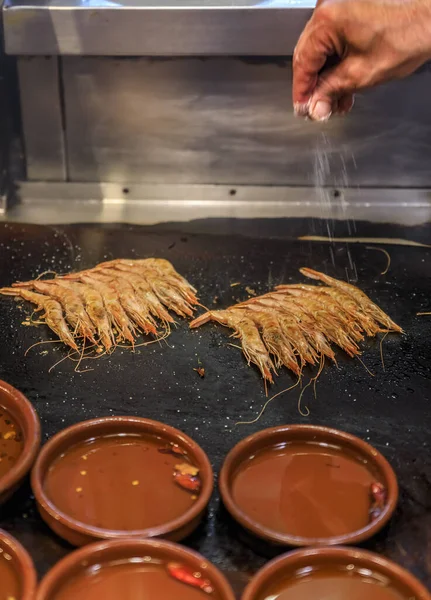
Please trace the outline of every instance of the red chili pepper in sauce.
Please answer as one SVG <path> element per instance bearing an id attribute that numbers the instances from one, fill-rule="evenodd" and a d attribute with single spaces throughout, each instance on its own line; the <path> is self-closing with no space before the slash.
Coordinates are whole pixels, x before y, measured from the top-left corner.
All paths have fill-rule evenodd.
<path id="1" fill-rule="evenodd" d="M 377 482 L 373 482 L 371 485 L 370 489 L 372 497 L 376 504 L 383 507 L 385 503 L 386 496 L 386 492 L 385 488 L 382 483 Z"/>
<path id="2" fill-rule="evenodd" d="M 201 481 L 198 475 L 194 476 L 188 473 L 182 473 L 178 471 L 175 471 L 173 476 L 176 483 L 181 487 L 189 491 L 199 492 L 201 488 Z"/>
<path id="3" fill-rule="evenodd" d="M 385 506 L 386 500 L 386 490 L 383 484 L 377 482 L 373 482 L 370 487 L 371 505 L 369 515 L 370 513 L 370 520 L 372 521 L 378 518 L 381 514 Z"/>
<path id="4" fill-rule="evenodd" d="M 194 571 L 190 567 L 176 563 L 167 563 L 167 570 L 170 576 L 183 583 L 197 588 L 208 594 L 213 593 L 214 589 L 210 580 L 202 577 L 202 573 L 198 571 Z"/>

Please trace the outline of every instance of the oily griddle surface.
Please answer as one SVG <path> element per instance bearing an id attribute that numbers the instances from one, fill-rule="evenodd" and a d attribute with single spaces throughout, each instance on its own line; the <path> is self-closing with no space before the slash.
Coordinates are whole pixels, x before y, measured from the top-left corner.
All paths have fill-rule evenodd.
<path id="1" fill-rule="evenodd" d="M 302 417 L 297 410 L 298 388 L 271 402 L 258 424 L 234 426 L 237 421 L 254 419 L 265 401 L 264 385 L 255 367 L 248 368 L 240 351 L 228 345 L 230 330 L 210 324 L 191 332 L 183 320 L 167 342 L 130 351 L 119 349 L 111 356 L 84 362 L 80 368 L 93 370 L 83 373 L 74 372 L 75 363 L 65 360 L 49 373 L 50 367 L 67 354 L 60 344 L 40 345 L 23 354 L 36 341 L 53 339 L 46 327 L 25 327 L 21 324 L 31 307 L 20 308 L 11 298 L 0 299 L 0 377 L 18 388 L 32 401 L 41 419 L 45 440 L 63 428 L 81 420 L 110 415 L 136 415 L 164 421 L 193 437 L 206 450 L 217 473 L 228 450 L 244 437 L 263 428 L 286 423 L 320 424 L 342 429 L 368 440 L 388 458 L 400 479 L 400 505 L 388 528 L 366 546 L 398 562 L 431 587 L 431 467 L 430 444 L 431 418 L 431 317 L 416 317 L 417 311 L 431 309 L 431 250 L 387 245 L 392 261 L 387 275 L 379 275 L 387 265 L 384 253 L 357 245 L 313 243 L 273 238 L 266 229 L 264 237 L 216 234 L 170 231 L 147 227 L 77 225 L 54 227 L 1 224 L 0 229 L 0 285 L 33 278 L 46 269 L 61 272 L 86 268 L 115 257 L 165 257 L 198 288 L 202 304 L 212 308 L 222 308 L 247 297 L 246 286 L 262 294 L 278 283 L 303 280 L 297 269 L 304 265 L 341 277 L 358 275 L 358 285 L 407 330 L 405 336 L 389 335 L 384 342 L 385 371 L 382 367 L 378 340 L 364 343 L 363 361 L 376 376 L 371 377 L 359 361 L 348 359 L 340 352 L 338 368 L 328 365 L 319 380 L 315 399 L 309 387 L 303 401 L 310 411 L 309 417 Z M 227 572 L 239 591 L 247 578 L 267 560 L 241 541 L 221 507 L 216 491 L 206 521 L 186 543 Z M 41 575 L 71 549 L 53 534 L 39 518 L 28 486 L 24 486 L 0 512 L 0 526 L 15 535 L 30 551 Z M 290 374 L 284 369 L 269 394 L 279 392 L 295 382 Z M 206 369 L 204 380 L 193 370 L 199 363 Z M 390 237 L 391 226 L 381 226 L 380 237 Z"/>

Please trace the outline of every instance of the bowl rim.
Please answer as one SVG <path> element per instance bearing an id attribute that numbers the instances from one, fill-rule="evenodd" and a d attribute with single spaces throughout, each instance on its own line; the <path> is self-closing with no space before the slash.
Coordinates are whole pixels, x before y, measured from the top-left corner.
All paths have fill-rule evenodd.
<path id="1" fill-rule="evenodd" d="M 23 432 L 24 438 L 24 443 L 22 451 L 17 461 L 14 465 L 4 476 L 0 478 L 0 496 L 4 493 L 13 488 L 21 481 L 30 470 L 35 460 L 41 444 L 41 428 L 38 416 L 33 406 L 23 393 L 11 385 L 0 379 L 0 405 L 3 405 L 1 397 L 6 395 L 22 414 L 26 423 L 27 433 Z M 19 423 L 20 427 L 23 428 L 19 418 L 14 415 L 15 420 Z"/>
<path id="2" fill-rule="evenodd" d="M 226 457 L 222 466 L 219 477 L 219 489 L 224 504 L 229 513 L 241 526 L 268 542 L 283 546 L 299 547 L 308 546 L 357 544 L 373 536 L 387 524 L 396 509 L 399 493 L 397 478 L 393 469 L 385 457 L 371 445 L 355 435 L 329 427 L 313 425 L 296 425 L 282 425 L 262 430 L 245 438 L 233 447 Z M 267 446 L 271 446 L 271 439 L 277 435 L 285 433 L 287 442 L 291 434 L 302 432 L 305 440 L 308 434 L 310 438 L 314 435 L 326 436 L 341 445 L 346 444 L 353 445 L 362 455 L 366 455 L 377 467 L 381 472 L 387 484 L 387 499 L 385 507 L 380 515 L 370 523 L 358 530 L 338 536 L 309 538 L 275 531 L 259 523 L 247 515 L 236 503 L 231 492 L 230 478 L 238 468 L 236 462 L 247 449 L 251 448 L 262 440 L 268 440 Z"/>
<path id="3" fill-rule="evenodd" d="M 212 495 L 214 484 L 214 476 L 212 466 L 206 453 L 194 440 L 181 431 L 163 423 L 155 420 L 132 416 L 107 416 L 80 422 L 62 430 L 49 439 L 40 452 L 32 471 L 31 478 L 31 486 L 37 502 L 50 517 L 60 522 L 70 530 L 95 539 L 116 539 L 136 537 L 161 537 L 181 528 L 197 518 L 206 508 Z M 64 441 L 70 440 L 70 446 L 75 445 L 74 439 L 76 434 L 87 431 L 91 440 L 91 430 L 105 424 L 132 424 L 142 426 L 143 432 L 169 436 L 175 438 L 181 443 L 186 446 L 191 455 L 197 459 L 202 476 L 202 488 L 196 501 L 190 508 L 177 518 L 162 524 L 144 529 L 128 530 L 114 530 L 92 526 L 75 519 L 58 509 L 45 493 L 44 486 L 44 475 L 48 467 L 59 455 L 54 453 Z"/>
<path id="4" fill-rule="evenodd" d="M 71 570 L 80 563 L 85 569 L 85 564 L 94 553 L 102 553 L 117 549 L 130 550 L 136 548 L 136 552 L 144 552 L 148 554 L 152 549 L 161 547 L 175 554 L 176 562 L 179 556 L 188 557 L 193 560 L 205 563 L 208 568 L 211 579 L 223 600 L 236 600 L 233 591 L 229 583 L 221 571 L 212 563 L 200 554 L 179 544 L 165 540 L 153 539 L 122 538 L 122 539 L 94 542 L 74 551 L 55 564 L 42 580 L 37 591 L 36 600 L 49 600 L 55 584 Z"/>
<path id="5" fill-rule="evenodd" d="M 257 573 L 246 587 L 241 600 L 258 600 L 260 594 L 265 590 L 260 589 L 280 571 L 294 568 L 296 563 L 299 568 L 302 560 L 308 558 L 312 559 L 321 556 L 334 559 L 347 559 L 366 563 L 368 566 L 373 565 L 387 576 L 391 576 L 393 582 L 400 582 L 411 591 L 412 595 L 418 600 L 431 600 L 431 595 L 423 584 L 411 573 L 396 563 L 376 553 L 353 547 L 328 547 L 308 548 L 299 549 L 287 553 L 270 561 L 261 569 Z"/>
<path id="6" fill-rule="evenodd" d="M 14 556 L 20 568 L 21 584 L 22 586 L 20 600 L 33 600 L 37 589 L 37 573 L 31 556 L 18 540 L 16 540 L 11 534 L 0 528 L 0 544 L 7 548 Z"/>

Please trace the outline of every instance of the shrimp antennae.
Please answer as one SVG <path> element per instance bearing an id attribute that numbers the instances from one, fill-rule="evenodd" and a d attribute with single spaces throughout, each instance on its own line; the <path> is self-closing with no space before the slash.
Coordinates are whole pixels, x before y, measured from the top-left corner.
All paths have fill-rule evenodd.
<path id="1" fill-rule="evenodd" d="M 28 352 L 33 348 L 39 345 L 46 344 L 56 344 L 61 342 L 61 340 L 43 340 L 35 343 L 28 347 L 24 354 L 24 356 L 27 356 Z"/>
<path id="2" fill-rule="evenodd" d="M 295 388 L 301 381 L 301 377 L 298 377 L 297 382 L 291 386 L 277 393 L 270 398 L 266 400 L 260 412 L 256 418 L 250 421 L 239 421 L 235 423 L 235 426 L 240 425 L 246 425 L 253 424 L 259 421 L 263 415 L 268 405 L 275 399 L 281 395 Z"/>
<path id="3" fill-rule="evenodd" d="M 303 411 L 301 406 L 302 402 L 303 396 L 307 388 L 312 384 L 313 380 L 314 379 L 310 379 L 310 381 L 306 384 L 302 390 L 298 399 L 298 405 L 297 403 L 298 411 L 303 417 L 307 417 L 310 415 L 310 411 L 308 407 L 306 406 L 304 407 L 306 411 Z"/>

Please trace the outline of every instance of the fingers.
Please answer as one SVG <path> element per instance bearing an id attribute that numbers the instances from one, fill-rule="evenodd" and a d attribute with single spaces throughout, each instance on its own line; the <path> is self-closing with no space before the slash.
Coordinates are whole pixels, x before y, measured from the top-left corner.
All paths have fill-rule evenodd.
<path id="1" fill-rule="evenodd" d="M 431 47 L 428 25 L 431 21 L 431 0 L 372 0 L 318 0 L 316 8 L 295 49 L 293 64 L 293 101 L 296 114 L 321 121 L 327 120 L 333 113 L 344 114 L 353 107 L 353 92 L 375 86 L 381 83 L 409 75 L 431 57 Z M 339 64 L 333 65 L 330 57 L 337 58 Z"/>
<path id="2" fill-rule="evenodd" d="M 336 112 L 341 115 L 345 115 L 351 111 L 354 105 L 355 98 L 353 94 L 345 94 L 340 97 L 338 101 L 338 107 Z"/>
<path id="3" fill-rule="evenodd" d="M 348 56 L 335 67 L 324 71 L 324 75 L 319 75 L 329 58 L 335 55 L 344 56 L 344 44 L 341 33 L 337 32 L 337 7 L 323 0 L 319 0 L 314 15 L 307 25 L 296 47 L 293 60 L 293 97 L 294 109 L 297 116 L 310 117 L 314 120 L 325 121 L 334 113 L 345 114 L 351 110 L 354 101 L 352 93 L 356 86 L 355 80 L 352 76 L 351 60 Z"/>
<path id="4" fill-rule="evenodd" d="M 293 100 L 295 112 L 299 115 L 305 116 L 308 111 L 308 104 L 317 84 L 319 73 L 325 64 L 328 57 L 335 52 L 331 39 L 326 30 L 318 20 L 312 19 L 306 27 L 295 49 L 293 60 Z"/>
<path id="5" fill-rule="evenodd" d="M 341 96 L 338 100 L 333 100 L 332 105 L 332 114 L 337 114 L 341 116 L 344 116 L 352 110 L 354 103 L 354 95 L 350 94 L 346 94 Z"/>
<path id="6" fill-rule="evenodd" d="M 344 114 L 350 111 L 353 105 L 353 92 L 362 86 L 361 81 L 362 61 L 358 61 L 352 58 L 347 57 L 338 65 L 326 72 L 319 78 L 309 102 L 308 109 L 310 118 L 319 121 L 324 121 L 329 119 L 331 115 L 335 113 Z"/>
<path id="7" fill-rule="evenodd" d="M 329 2 L 325 0 L 319 0 L 314 13 L 304 30 L 295 49 L 293 60 L 293 101 L 295 110 L 297 114 L 307 113 L 307 107 L 318 81 L 320 71 L 325 65 L 328 58 L 334 56 L 342 56 L 344 50 L 341 36 L 338 32 L 339 24 L 337 3 Z"/>

